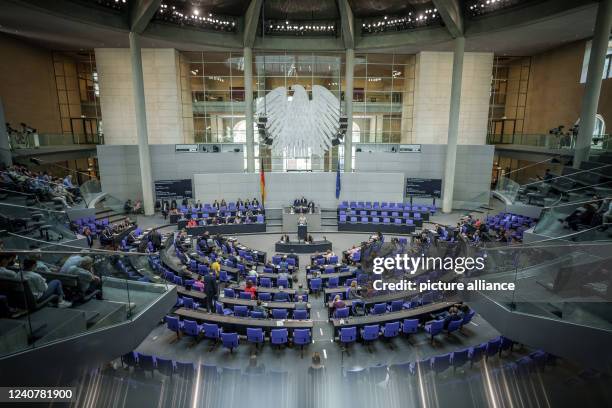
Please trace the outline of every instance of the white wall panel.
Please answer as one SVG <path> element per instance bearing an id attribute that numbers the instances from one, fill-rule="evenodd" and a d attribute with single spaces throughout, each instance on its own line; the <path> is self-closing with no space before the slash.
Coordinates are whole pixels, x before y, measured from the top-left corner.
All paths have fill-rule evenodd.
<path id="1" fill-rule="evenodd" d="M 402 173 L 361 173 L 341 174 L 342 189 L 340 199 L 335 199 L 336 173 L 266 173 L 266 207 L 271 208 L 278 208 L 291 204 L 295 198 L 303 196 L 314 201 L 319 205 L 325 208 L 335 208 L 340 200 L 375 200 L 401 202 L 404 182 L 404 177 Z M 194 174 L 194 181 L 195 198 L 204 202 L 212 202 L 216 199 L 224 198 L 228 201 L 233 201 L 238 198 L 255 197 L 260 198 L 260 187 L 259 174 L 230 174 L 215 173 L 211 174 Z"/>

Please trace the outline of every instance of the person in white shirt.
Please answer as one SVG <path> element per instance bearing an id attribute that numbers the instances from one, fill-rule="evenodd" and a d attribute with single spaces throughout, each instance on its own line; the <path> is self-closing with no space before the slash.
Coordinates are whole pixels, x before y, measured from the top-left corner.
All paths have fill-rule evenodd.
<path id="1" fill-rule="evenodd" d="M 0 254 L 0 278 L 7 279 L 14 279 L 18 277 L 15 272 L 11 270 L 7 269 L 8 266 L 13 264 L 15 260 L 15 254 L 8 253 Z"/>
<path id="2" fill-rule="evenodd" d="M 51 296 L 56 295 L 58 296 L 58 307 L 69 307 L 73 304 L 64 300 L 64 294 L 61 281 L 57 280 L 52 280 L 48 282 L 40 275 L 33 271 L 37 264 L 37 261 L 32 259 L 27 259 L 23 261 L 23 270 L 22 275 L 24 280 L 28 282 L 31 292 L 38 301 L 43 301 Z"/>

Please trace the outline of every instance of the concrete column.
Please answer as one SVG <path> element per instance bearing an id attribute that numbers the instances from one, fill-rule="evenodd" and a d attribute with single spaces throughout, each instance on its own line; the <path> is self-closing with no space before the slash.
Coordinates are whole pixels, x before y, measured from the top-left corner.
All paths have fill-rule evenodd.
<path id="1" fill-rule="evenodd" d="M 145 215 L 154 215 L 154 205 L 153 186 L 151 174 L 150 152 L 149 149 L 144 86 L 140 43 L 138 34 L 130 32 L 129 35 L 131 62 L 133 93 L 136 121 L 136 126 L 142 186 L 143 203 Z"/>
<path id="2" fill-rule="evenodd" d="M 251 173 L 255 171 L 254 135 L 253 123 L 253 91 L 252 54 L 252 48 L 248 47 L 244 47 L 243 53 L 244 61 L 244 72 L 245 94 L 245 107 L 246 129 L 246 142 L 247 164 L 247 172 Z"/>
<path id="3" fill-rule="evenodd" d="M 344 140 L 344 172 L 352 172 L 352 134 L 353 112 L 353 86 L 354 64 L 354 49 L 346 49 L 345 76 L 345 112 L 347 119 L 347 131 Z"/>
<path id="4" fill-rule="evenodd" d="M 8 135 L 5 124 L 6 122 L 4 114 L 3 106 L 1 96 L 0 98 L 0 163 L 8 166 L 12 165 L 12 156 L 9 143 Z"/>
<path id="5" fill-rule="evenodd" d="M 612 26 L 612 0 L 601 0 L 599 3 L 589 59 L 585 90 L 582 103 L 579 126 L 579 131 L 574 154 L 573 165 L 575 168 L 579 168 L 582 161 L 588 158 L 593 133 L 594 129 L 601 87 L 604 64 L 608 46 L 609 37 Z"/>
<path id="6" fill-rule="evenodd" d="M 450 106 L 447 147 L 445 165 L 442 194 L 443 198 L 442 212 L 447 213 L 452 211 L 454 185 L 457 147 L 459 120 L 461 92 L 465 38 L 460 36 L 454 40 L 454 49 Z"/>

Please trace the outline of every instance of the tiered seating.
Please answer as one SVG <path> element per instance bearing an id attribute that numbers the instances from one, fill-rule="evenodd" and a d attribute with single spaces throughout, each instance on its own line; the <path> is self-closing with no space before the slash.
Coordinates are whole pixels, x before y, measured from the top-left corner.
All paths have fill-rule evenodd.
<path id="1" fill-rule="evenodd" d="M 485 221 L 489 229 L 499 232 L 501 229 L 508 230 L 513 230 L 515 231 L 512 236 L 522 241 L 523 232 L 532 227 L 535 226 L 536 222 L 533 218 L 505 212 L 501 212 L 494 216 L 487 216 Z"/>
<path id="2" fill-rule="evenodd" d="M 344 201 L 338 207 L 338 220 L 339 224 L 377 224 L 403 226 L 422 226 L 423 220 L 429 220 L 429 216 L 434 214 L 436 210 L 435 206 L 415 205 L 401 203 L 373 202 L 350 202 Z"/>
<path id="3" fill-rule="evenodd" d="M 265 223 L 264 208 L 260 205 L 250 205 L 246 206 L 242 205 L 237 206 L 233 201 L 224 206 L 220 206 L 218 210 L 209 203 L 204 204 L 199 208 L 189 206 L 182 206 L 178 208 L 178 214 L 171 214 L 170 218 L 171 222 L 177 222 L 179 218 L 185 220 L 196 219 L 199 225 L 207 225 L 213 219 L 225 219 L 229 217 L 235 218 L 239 211 L 241 214 L 240 219 L 245 223 Z M 248 217 L 246 215 L 247 211 L 251 211 L 253 215 Z"/>

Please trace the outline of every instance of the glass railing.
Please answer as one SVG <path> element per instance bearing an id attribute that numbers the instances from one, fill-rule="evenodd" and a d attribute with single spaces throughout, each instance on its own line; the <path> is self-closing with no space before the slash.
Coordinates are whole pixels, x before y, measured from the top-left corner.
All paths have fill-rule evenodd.
<path id="1" fill-rule="evenodd" d="M 66 251 L 18 251 L 14 252 L 0 251 L 0 257 L 8 267 L 0 272 L 0 356 L 8 355 L 123 323 L 134 319 L 164 295 L 171 287 L 158 277 L 159 259 L 158 254 L 123 253 L 107 251 L 77 251 L 70 249 Z"/>
<path id="2" fill-rule="evenodd" d="M 609 201 L 605 199 L 599 199 L 595 200 L 588 200 L 576 201 L 565 203 L 558 203 L 554 206 L 545 208 L 541 214 L 540 219 L 534 229 L 534 233 L 544 236 L 554 238 L 561 238 L 573 241 L 612 241 L 612 220 L 610 216 L 606 215 L 609 205 Z"/>
<path id="3" fill-rule="evenodd" d="M 83 183 L 80 187 L 80 191 L 83 198 L 85 202 L 85 206 L 88 207 L 91 202 L 101 194 L 102 190 L 100 181 L 97 179 L 92 179 Z"/>
<path id="4" fill-rule="evenodd" d="M 498 180 L 495 190 L 498 194 L 502 195 L 508 202 L 513 203 L 516 201 L 521 185 L 515 181 L 507 177 L 501 176 Z"/>
<path id="5" fill-rule="evenodd" d="M 48 134 L 44 133 L 40 134 L 35 133 L 25 134 L 14 132 L 9 135 L 9 139 L 11 150 L 26 149 L 35 149 L 43 147 L 65 146 L 82 145 L 91 145 L 104 144 L 104 136 L 101 134 Z"/>
<path id="6" fill-rule="evenodd" d="M 42 248 L 68 242 L 77 239 L 76 234 L 70 230 L 70 222 L 67 214 L 63 211 L 53 210 L 45 208 L 39 205 L 24 205 L 14 204 L 7 202 L 0 202 L 0 229 L 4 232 L 2 240 L 5 249 L 29 249 Z"/>
<path id="7" fill-rule="evenodd" d="M 490 284 L 514 284 L 514 289 L 488 288 L 482 287 L 480 292 L 494 301 L 502 305 L 512 312 L 524 313 L 608 330 L 612 330 L 612 290 L 609 267 L 612 256 L 612 242 L 570 242 L 563 239 L 547 239 L 541 241 L 517 245 L 501 245 L 489 244 L 481 246 L 480 250 L 486 257 L 485 270 L 465 278 L 472 281 L 485 281 Z"/>
<path id="8" fill-rule="evenodd" d="M 574 149 L 576 142 L 576 137 L 572 135 L 538 134 L 487 134 L 487 144 L 512 144 L 516 145 L 540 147 L 557 150 Z M 593 139 L 590 148 L 593 150 L 603 150 L 610 151 L 612 148 L 612 142 L 608 134 Z"/>

